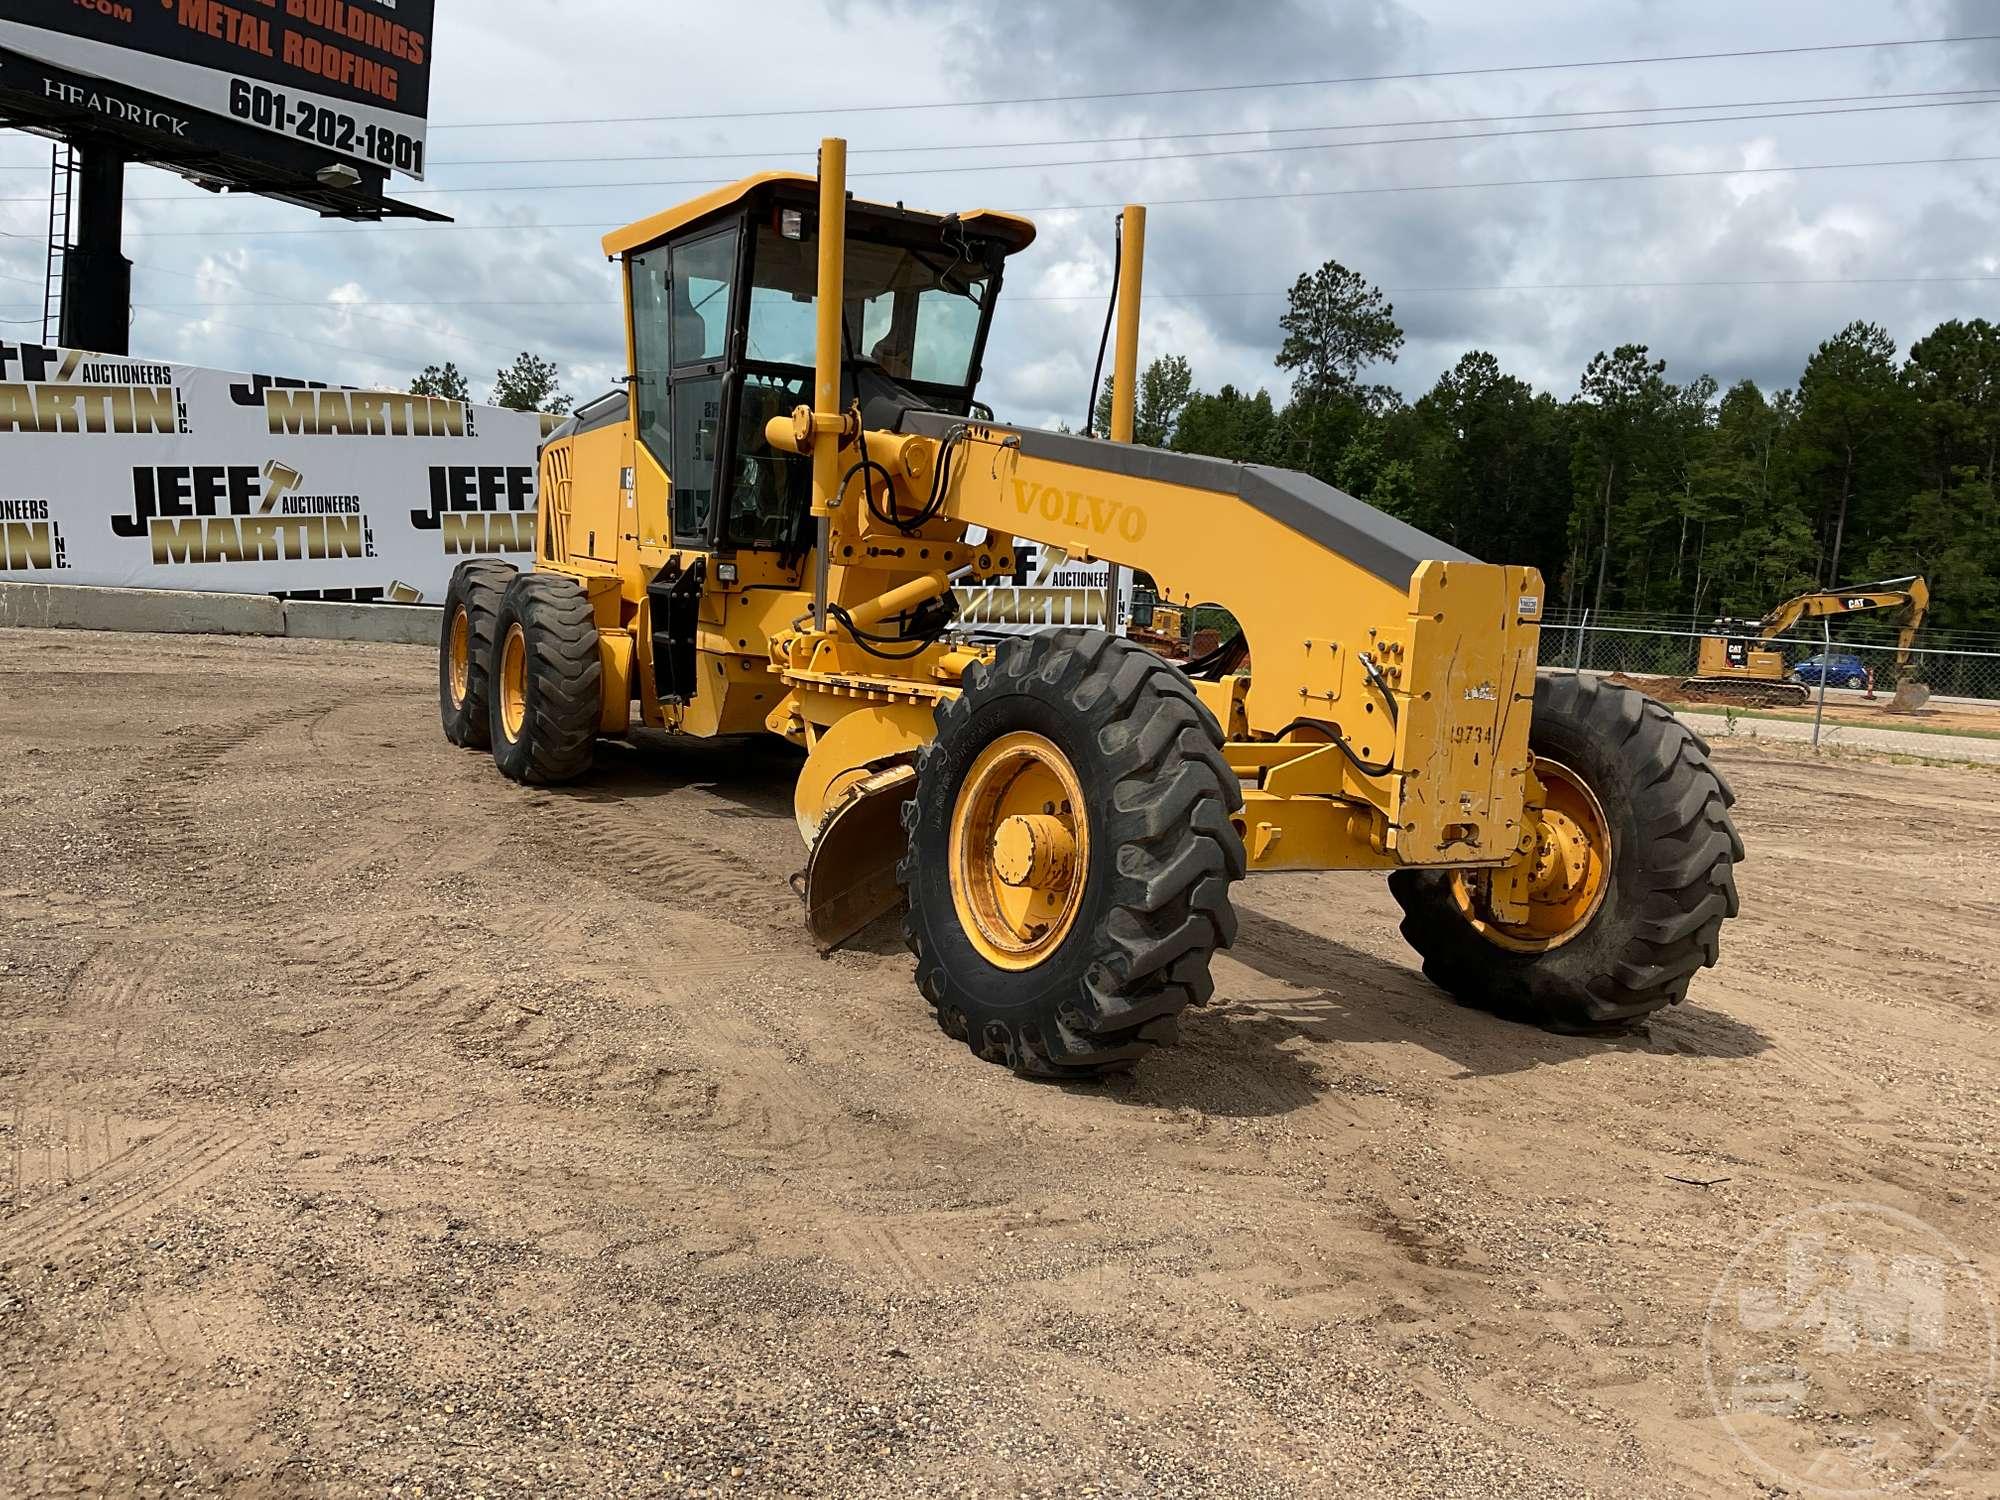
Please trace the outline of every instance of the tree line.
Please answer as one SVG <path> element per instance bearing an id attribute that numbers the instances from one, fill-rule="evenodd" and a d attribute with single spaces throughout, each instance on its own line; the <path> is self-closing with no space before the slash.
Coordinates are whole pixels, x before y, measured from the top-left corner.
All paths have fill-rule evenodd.
<path id="1" fill-rule="evenodd" d="M 1644 345 L 1624 344 L 1595 355 L 1567 398 L 1534 389 L 1486 351 L 1469 351 L 1414 403 L 1369 376 L 1396 360 L 1405 338 L 1383 291 L 1331 260 L 1290 289 L 1275 366 L 1290 378 L 1289 400 L 1275 401 L 1268 390 L 1198 390 L 1185 357 L 1166 354 L 1142 371 L 1134 427 L 1140 443 L 1303 470 L 1484 559 L 1538 566 L 1559 607 L 1675 615 L 1703 625 L 1720 615 L 1754 617 L 1799 591 L 1914 573 L 1928 576 L 1936 599 L 1931 620 L 1944 629 L 2000 630 L 2000 514 L 1994 475 L 2000 440 L 2000 330 L 1985 319 L 1945 321 L 1899 356 L 1894 339 L 1878 324 L 1857 320 L 1817 346 L 1794 387 L 1767 393 L 1747 378 L 1724 390 L 1706 373 L 1678 383 Z M 1092 425 L 1108 430 L 1108 391 Z"/>
<path id="2" fill-rule="evenodd" d="M 497 371 L 488 404 L 505 409 L 561 415 L 570 412 L 573 399 L 560 388 L 558 367 L 552 362 L 523 350 L 510 366 Z M 453 362 L 428 366 L 412 381 L 409 392 L 466 403 L 472 402 L 470 382 Z"/>
<path id="3" fill-rule="evenodd" d="M 1406 338 L 1384 293 L 1356 272 L 1330 260 L 1289 289 L 1274 365 L 1291 382 L 1286 400 L 1225 385 L 1212 393 L 1196 388 L 1188 359 L 1171 353 L 1141 372 L 1134 433 L 1141 444 L 1304 470 L 1479 557 L 1539 567 L 1559 608 L 1673 615 L 1701 625 L 1719 616 L 1754 617 L 1801 591 L 1922 572 L 1934 590 L 1933 625 L 1948 630 L 2000 631 L 2000 513 L 1995 471 L 2000 449 L 2000 329 L 1985 319 L 1944 321 L 1900 356 L 1894 339 L 1875 322 L 1854 321 L 1812 351 L 1795 386 L 1768 393 L 1746 379 L 1725 390 L 1707 373 L 1678 383 L 1644 345 L 1624 344 L 1593 356 L 1567 398 L 1535 389 L 1484 350 L 1469 351 L 1414 403 L 1372 376 L 1396 360 Z M 494 378 L 494 405 L 562 413 L 571 407 L 553 363 L 526 352 Z M 451 364 L 426 368 L 412 390 L 467 401 L 470 382 Z M 1112 396 L 1107 382 L 1092 427 L 1108 432 Z"/>

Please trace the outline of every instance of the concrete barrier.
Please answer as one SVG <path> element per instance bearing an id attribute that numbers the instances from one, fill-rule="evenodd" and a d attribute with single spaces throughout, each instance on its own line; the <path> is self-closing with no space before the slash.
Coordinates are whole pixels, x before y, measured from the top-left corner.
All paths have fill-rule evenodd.
<path id="1" fill-rule="evenodd" d="M 296 638 L 438 646 L 442 625 L 442 608 L 434 606 L 369 604 L 322 601 L 290 600 L 284 602 L 284 634 Z"/>
<path id="2" fill-rule="evenodd" d="M 442 611 L 434 607 L 278 599 L 274 596 L 0 582 L 0 627 L 263 636 L 435 646 L 440 636 Z"/>
<path id="3" fill-rule="evenodd" d="M 142 632 L 282 636 L 286 630 L 281 602 L 269 595 L 241 595 L 167 590 L 96 587 L 0 582 L 0 626 Z"/>

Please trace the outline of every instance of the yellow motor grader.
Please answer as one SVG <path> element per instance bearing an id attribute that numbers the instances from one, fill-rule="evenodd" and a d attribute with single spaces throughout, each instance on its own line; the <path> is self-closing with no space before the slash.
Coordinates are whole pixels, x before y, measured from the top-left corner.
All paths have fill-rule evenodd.
<path id="1" fill-rule="evenodd" d="M 776 733 L 805 751 L 795 794 L 809 926 L 829 946 L 900 905 L 919 987 L 948 1033 L 1026 1075 L 1073 1078 L 1124 1067 L 1175 1036 L 1178 1014 L 1211 995 L 1210 958 L 1236 934 L 1230 888 L 1250 871 L 1386 871 L 1426 974 L 1457 999 L 1568 1031 L 1617 1029 L 1682 998 L 1736 907 L 1731 793 L 1697 738 L 1654 701 L 1591 678 L 1536 676 L 1543 584 L 1534 569 L 1483 563 L 1303 474 L 1133 446 L 1144 210 L 1124 215 L 1112 441 L 1006 426 L 973 400 L 1003 274 L 1036 233 L 1028 220 L 991 210 L 939 215 L 848 199 L 843 141 L 824 142 L 817 173 L 755 175 L 605 237 L 627 295 L 627 389 L 584 407 L 544 445 L 536 565 L 525 573 L 488 558 L 461 564 L 446 598 L 439 685 L 445 733 L 525 783 L 564 783 L 589 771 L 596 740 L 646 726 L 699 736 Z M 986 646 L 953 629 L 953 586 L 1011 575 L 1017 540 L 1175 581 L 1173 604 L 1218 603 L 1241 629 L 1213 653 L 1179 666 L 1105 631 L 1061 627 Z"/>

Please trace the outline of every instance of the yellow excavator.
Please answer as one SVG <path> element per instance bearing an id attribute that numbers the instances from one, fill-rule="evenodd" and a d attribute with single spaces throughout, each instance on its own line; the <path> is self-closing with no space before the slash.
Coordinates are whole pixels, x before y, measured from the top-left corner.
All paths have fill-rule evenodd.
<path id="1" fill-rule="evenodd" d="M 1930 596 L 1926 578 L 1910 576 L 1836 589 L 1813 591 L 1788 599 L 1757 620 L 1718 619 L 1711 634 L 1700 640 L 1697 674 L 1682 683 L 1683 695 L 1701 701 L 1763 705 L 1798 705 L 1809 700 L 1813 686 L 1788 670 L 1783 652 L 1769 645 L 1804 621 L 1893 609 L 1905 610 L 1899 638 L 1897 706 L 1919 706 L 1930 697 L 1928 689 L 1907 680 L 1913 643 L 1927 616 Z M 1831 663 L 1820 662 L 1814 670 L 1821 675 L 1832 673 Z M 1829 681 L 1828 686 L 1860 686 L 1872 684 Z"/>
<path id="2" fill-rule="evenodd" d="M 1598 680 L 1535 675 L 1544 585 L 1534 569 L 1483 563 L 1305 475 L 1133 445 L 1145 211 L 1123 213 L 1112 441 L 1005 425 L 973 403 L 1007 263 L 1035 238 L 1030 221 L 988 209 L 939 215 L 848 198 L 843 141 L 825 141 L 815 175 L 761 173 L 608 235 L 602 245 L 623 271 L 629 375 L 625 389 L 583 408 L 545 443 L 535 567 L 469 560 L 453 576 L 440 647 L 444 731 L 523 783 L 563 783 L 588 774 L 596 741 L 647 726 L 699 737 L 775 733 L 803 752 L 795 793 L 808 927 L 827 946 L 900 909 L 917 985 L 948 1035 L 1025 1075 L 1076 1078 L 1125 1068 L 1176 1036 L 1178 1016 L 1211 996 L 1210 958 L 1237 934 L 1231 888 L 1250 871 L 1386 871 L 1427 975 L 1457 999 L 1565 1030 L 1617 1030 L 1683 997 L 1737 906 L 1731 794 L 1699 739 L 1654 701 Z M 1216 601 L 1241 627 L 1222 648 L 1180 667 L 1106 631 L 1058 627 L 987 646 L 954 629 L 954 589 L 1013 572 L 1017 539 L 1176 581 L 1176 604 Z"/>

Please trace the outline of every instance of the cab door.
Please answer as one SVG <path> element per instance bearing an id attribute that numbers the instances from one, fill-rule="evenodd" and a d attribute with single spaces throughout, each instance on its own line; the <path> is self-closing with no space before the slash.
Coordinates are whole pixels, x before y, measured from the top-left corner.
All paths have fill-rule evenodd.
<path id="1" fill-rule="evenodd" d="M 716 548 L 720 488 L 727 480 L 732 344 L 741 237 L 737 223 L 701 231 L 630 258 L 635 433 L 634 498 L 643 534 L 656 516 L 663 521 L 668 554 L 648 585 L 656 688 L 663 702 L 694 706 L 701 696 L 697 657 L 708 557 Z"/>
<path id="2" fill-rule="evenodd" d="M 635 498 L 643 539 L 664 541 L 679 551 L 712 551 L 721 454 L 724 450 L 730 333 L 739 240 L 738 226 L 730 224 L 629 257 L 628 268 L 632 331 Z"/>
<path id="3" fill-rule="evenodd" d="M 733 223 L 672 245 L 664 320 L 669 361 L 668 400 L 670 418 L 671 534 L 675 547 L 712 551 L 716 534 L 717 501 L 727 447 L 730 339 L 740 237 L 739 227 Z"/>

